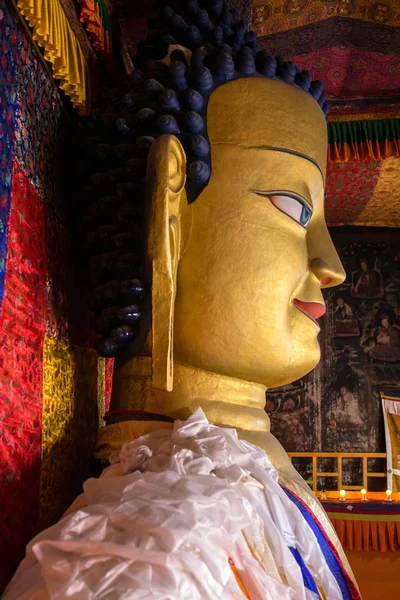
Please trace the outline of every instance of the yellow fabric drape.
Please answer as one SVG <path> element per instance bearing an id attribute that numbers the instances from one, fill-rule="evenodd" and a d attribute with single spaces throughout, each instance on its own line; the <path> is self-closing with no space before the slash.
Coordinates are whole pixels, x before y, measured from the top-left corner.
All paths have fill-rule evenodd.
<path id="1" fill-rule="evenodd" d="M 388 158 L 400 156 L 400 140 L 373 140 L 375 141 L 368 140 L 361 142 L 356 141 L 348 143 L 341 143 L 333 142 L 328 145 L 328 160 L 331 162 L 346 162 L 362 160 L 369 158 L 376 160 L 384 160 Z"/>
<path id="2" fill-rule="evenodd" d="M 16 0 L 20 12 L 27 20 L 33 31 L 32 37 L 44 50 L 44 58 L 53 65 L 53 76 L 60 80 L 60 87 L 71 99 L 73 106 L 79 109 L 81 114 L 89 113 L 88 71 L 84 55 L 77 40 L 74 35 L 62 8 L 57 0 Z"/>

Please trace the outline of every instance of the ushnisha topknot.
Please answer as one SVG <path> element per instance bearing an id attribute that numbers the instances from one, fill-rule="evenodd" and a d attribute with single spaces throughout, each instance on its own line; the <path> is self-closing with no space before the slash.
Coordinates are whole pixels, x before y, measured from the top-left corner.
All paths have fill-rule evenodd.
<path id="1" fill-rule="evenodd" d="M 146 316 L 146 286 L 143 280 L 143 233 L 146 163 L 148 153 L 155 139 L 162 134 L 171 134 L 179 137 L 187 157 L 187 175 L 186 190 L 189 203 L 193 203 L 209 182 L 212 169 L 210 144 L 207 131 L 206 113 L 209 98 L 215 89 L 233 80 L 252 77 L 277 78 L 310 94 L 327 117 L 329 108 L 321 81 L 313 81 L 309 71 L 299 71 L 295 64 L 258 48 L 256 35 L 223 0 L 188 0 L 182 2 L 178 11 L 166 7 L 159 18 L 148 21 L 149 32 L 145 40 L 139 43 L 134 69 L 124 90 L 103 90 L 103 101 L 107 106 L 106 110 L 96 109 L 85 123 L 95 136 L 95 162 L 102 164 L 92 176 L 89 188 L 92 199 L 84 225 L 86 235 L 94 328 L 99 337 L 94 345 L 101 356 L 115 356 L 121 352 L 135 353 L 149 326 Z"/>

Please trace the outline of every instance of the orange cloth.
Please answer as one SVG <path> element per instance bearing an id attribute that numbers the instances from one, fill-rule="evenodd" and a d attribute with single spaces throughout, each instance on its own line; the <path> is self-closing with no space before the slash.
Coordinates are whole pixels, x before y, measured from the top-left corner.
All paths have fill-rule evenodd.
<path id="1" fill-rule="evenodd" d="M 363 600 L 397 600 L 399 596 L 399 562 L 398 553 L 384 553 L 377 551 L 364 552 L 364 551 L 348 551 L 346 553 L 357 580 L 360 587 L 361 595 Z"/>
<path id="2" fill-rule="evenodd" d="M 234 573 L 237 582 L 242 592 L 247 599 L 250 600 L 250 596 L 249 596 L 247 591 L 238 572 L 238 571 L 232 558 L 229 558 L 229 564 L 233 573 Z"/>
<path id="3" fill-rule="evenodd" d="M 103 25 L 98 4 L 95 0 L 78 0 L 80 4 L 80 21 L 84 23 L 89 34 L 94 47 L 100 52 L 111 53 L 111 44 L 108 33 Z"/>
<path id="4" fill-rule="evenodd" d="M 400 156 L 400 140 L 388 140 L 374 141 L 368 140 L 363 142 L 337 143 L 338 142 L 330 143 L 328 147 L 328 160 L 331 162 L 349 162 L 354 160 L 361 161 L 367 158 L 375 160 L 383 160 L 387 158 Z"/>
<path id="5" fill-rule="evenodd" d="M 347 550 L 381 551 L 380 552 L 396 551 L 400 550 L 400 522 L 385 521 L 338 519 L 331 519 L 343 547 Z"/>

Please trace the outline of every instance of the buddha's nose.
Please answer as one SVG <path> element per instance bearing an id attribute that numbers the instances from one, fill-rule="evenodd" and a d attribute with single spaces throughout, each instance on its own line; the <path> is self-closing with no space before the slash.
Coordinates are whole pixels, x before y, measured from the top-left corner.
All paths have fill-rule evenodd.
<path id="1" fill-rule="evenodd" d="M 340 284 L 345 280 L 346 276 L 344 269 L 335 249 L 333 249 L 331 260 L 326 260 L 322 258 L 312 258 L 310 265 L 310 269 L 318 279 L 322 288 L 333 287 Z"/>

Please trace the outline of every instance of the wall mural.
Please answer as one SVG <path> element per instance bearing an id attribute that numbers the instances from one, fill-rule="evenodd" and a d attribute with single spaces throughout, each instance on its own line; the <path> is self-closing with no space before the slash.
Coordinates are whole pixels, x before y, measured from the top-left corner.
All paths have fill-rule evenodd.
<path id="1" fill-rule="evenodd" d="M 347 274 L 346 280 L 341 286 L 324 292 L 328 312 L 322 321 L 320 339 L 322 355 L 320 365 L 308 376 L 285 387 L 268 391 L 266 409 L 271 419 L 271 429 L 287 451 L 360 452 L 385 452 L 383 421 L 379 392 L 400 393 L 400 237 L 396 229 L 343 227 L 332 229 L 332 235 Z M 344 483 L 350 482 L 356 485 L 360 466 L 356 461 L 344 476 Z M 309 464 L 303 473 L 310 475 Z M 378 471 L 383 467 L 376 462 Z M 333 470 L 332 465 L 324 467 Z"/>

